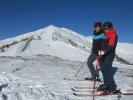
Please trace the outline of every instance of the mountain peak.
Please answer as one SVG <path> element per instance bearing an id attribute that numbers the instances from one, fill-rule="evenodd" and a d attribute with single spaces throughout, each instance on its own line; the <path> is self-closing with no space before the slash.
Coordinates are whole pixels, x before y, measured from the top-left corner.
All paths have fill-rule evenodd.
<path id="1" fill-rule="evenodd" d="M 45 28 L 46 29 L 53 29 L 60 28 L 54 25 L 50 25 Z"/>

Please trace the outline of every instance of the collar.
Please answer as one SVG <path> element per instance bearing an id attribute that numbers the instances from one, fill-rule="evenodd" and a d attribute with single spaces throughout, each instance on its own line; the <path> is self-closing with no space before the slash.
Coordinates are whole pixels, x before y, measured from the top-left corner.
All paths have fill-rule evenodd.
<path id="1" fill-rule="evenodd" d="M 104 33 L 102 29 L 101 31 L 97 32 L 95 30 L 93 34 L 96 36 Z"/>

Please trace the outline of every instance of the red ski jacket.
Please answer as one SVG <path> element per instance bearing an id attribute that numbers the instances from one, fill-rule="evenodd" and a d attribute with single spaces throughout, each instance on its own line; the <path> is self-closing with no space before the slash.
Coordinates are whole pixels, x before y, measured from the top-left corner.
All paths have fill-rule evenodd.
<path id="1" fill-rule="evenodd" d="M 115 52 L 116 47 L 117 43 L 118 37 L 116 33 L 116 30 L 114 28 L 109 31 L 105 33 L 105 39 L 103 40 L 102 49 L 106 52 L 104 53 L 109 53 L 113 51 Z"/>

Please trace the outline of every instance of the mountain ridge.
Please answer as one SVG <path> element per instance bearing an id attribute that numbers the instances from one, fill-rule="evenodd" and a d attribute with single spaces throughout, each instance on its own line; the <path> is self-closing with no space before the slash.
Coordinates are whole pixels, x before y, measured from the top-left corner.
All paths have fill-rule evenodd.
<path id="1" fill-rule="evenodd" d="M 60 57 L 66 59 L 81 61 L 85 61 L 89 55 L 91 51 L 92 37 L 86 37 L 79 34 L 69 29 L 60 27 L 57 27 L 53 25 L 50 25 L 46 27 L 35 31 L 26 33 L 15 37 L 0 41 L 0 47 L 1 53 L 0 51 L 0 56 L 30 56 L 34 54 L 31 54 L 31 52 L 35 54 L 33 55 L 41 54 L 46 54 L 55 56 Z M 127 43 L 118 43 L 116 54 L 117 54 L 117 60 L 119 57 L 119 62 L 120 60 L 123 62 L 129 62 L 124 64 L 133 64 L 132 56 L 133 54 L 130 50 L 126 54 L 126 49 L 132 50 L 133 48 L 133 44 Z M 69 55 L 73 55 L 73 57 L 69 57 Z M 66 50 L 67 52 L 65 52 Z M 67 54 L 68 53 L 68 56 Z"/>

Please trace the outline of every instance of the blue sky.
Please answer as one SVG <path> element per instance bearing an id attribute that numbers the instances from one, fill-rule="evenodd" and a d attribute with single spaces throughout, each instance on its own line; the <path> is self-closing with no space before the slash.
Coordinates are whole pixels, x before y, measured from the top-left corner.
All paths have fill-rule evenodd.
<path id="1" fill-rule="evenodd" d="M 131 0 L 0 0 L 0 39 L 4 39 L 9 37 L 13 37 L 17 35 L 36 30 L 47 26 L 52 24 L 56 26 L 69 28 L 77 32 L 86 36 L 92 35 L 93 29 L 93 24 L 95 21 L 99 21 L 103 22 L 108 21 L 112 21 L 116 29 L 119 36 L 119 41 L 124 42 L 128 42 L 133 43 L 133 5 L 133 1 Z"/>

